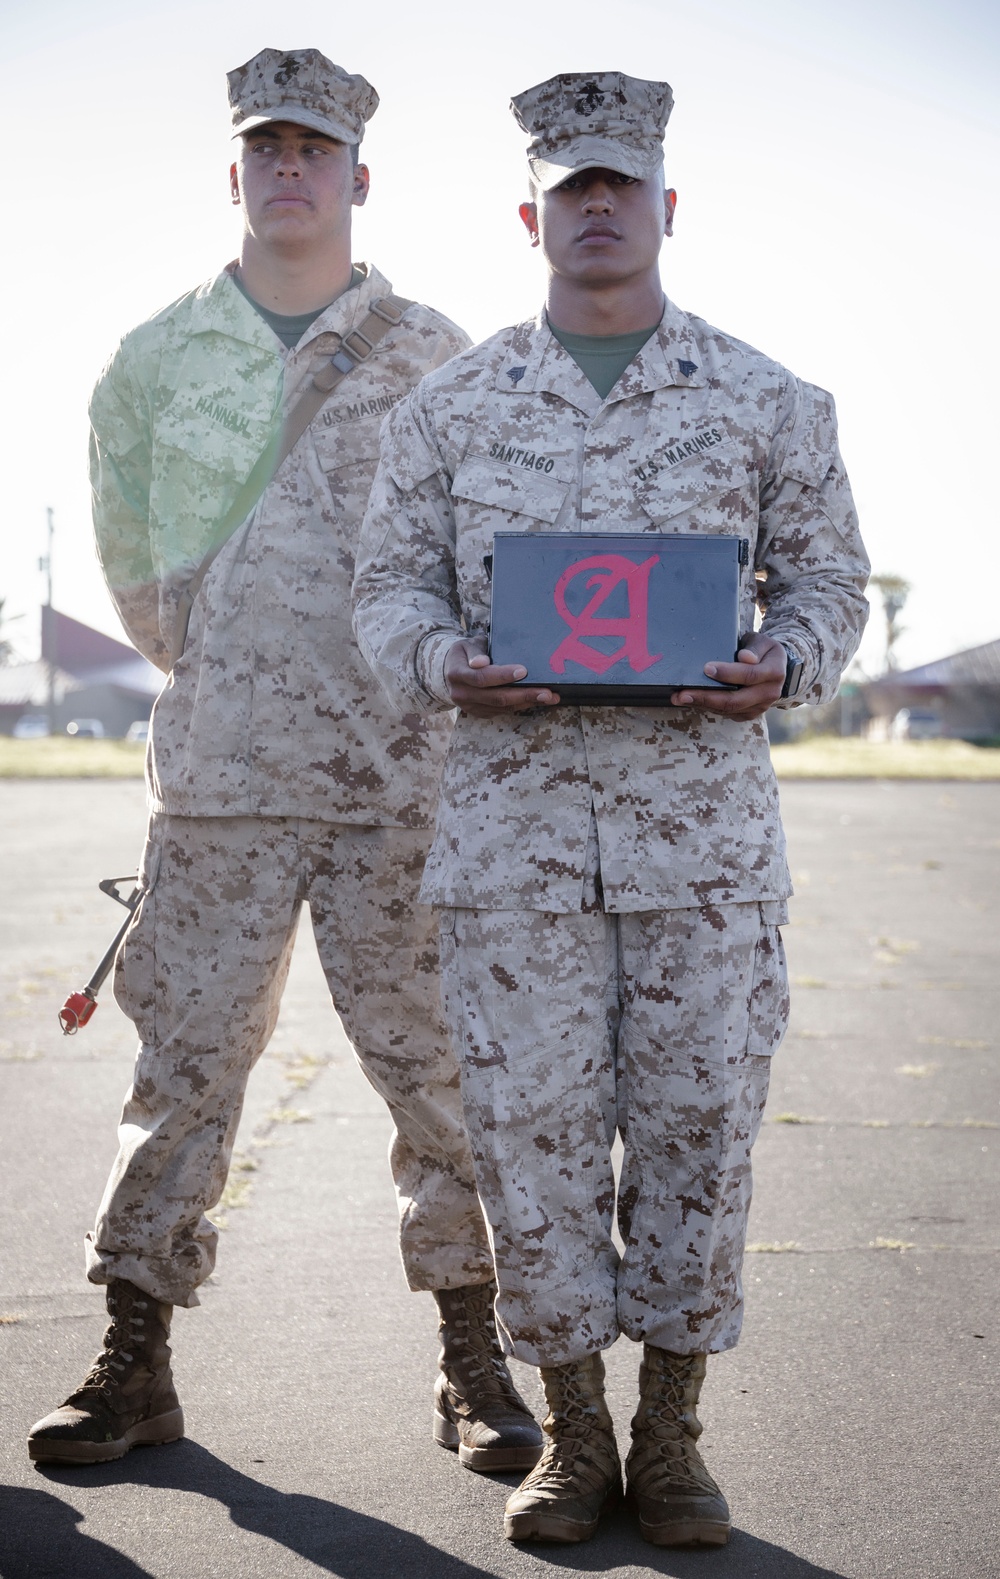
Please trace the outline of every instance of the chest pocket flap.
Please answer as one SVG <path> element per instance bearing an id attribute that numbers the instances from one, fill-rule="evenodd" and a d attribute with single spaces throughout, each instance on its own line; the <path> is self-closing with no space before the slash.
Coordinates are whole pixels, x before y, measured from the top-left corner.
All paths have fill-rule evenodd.
<path id="1" fill-rule="evenodd" d="M 311 426 L 318 457 L 324 471 L 331 472 L 365 463 L 373 474 L 379 458 L 380 448 L 379 439 L 383 416 L 378 414 L 349 420 L 338 420 L 336 414 L 331 415 L 322 410 Z"/>
<path id="2" fill-rule="evenodd" d="M 453 497 L 553 524 L 559 516 L 569 485 L 557 476 L 526 466 L 508 464 L 477 454 L 470 454 L 462 462 L 455 474 L 452 486 Z"/>
<path id="3" fill-rule="evenodd" d="M 193 343 L 177 371 L 172 398 L 155 420 L 156 448 L 178 451 L 223 478 L 243 479 L 280 428 L 281 359 L 266 356 L 249 346 L 239 346 L 231 357 L 219 359 L 217 365 L 206 366 L 204 347 Z"/>
<path id="4" fill-rule="evenodd" d="M 654 521 L 662 521 L 692 510 L 718 494 L 742 486 L 746 470 L 734 441 L 725 437 L 720 444 L 687 455 L 682 444 L 664 445 L 647 460 L 630 468 L 630 474 L 636 497 L 644 512 Z"/>

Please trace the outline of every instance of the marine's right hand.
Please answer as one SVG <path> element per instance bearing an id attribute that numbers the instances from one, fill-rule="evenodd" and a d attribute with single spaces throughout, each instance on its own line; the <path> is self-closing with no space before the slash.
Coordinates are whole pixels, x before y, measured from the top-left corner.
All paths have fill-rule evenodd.
<path id="1" fill-rule="evenodd" d="M 488 718 L 502 712 L 522 712 L 541 706 L 553 706 L 559 703 L 559 695 L 547 688 L 515 688 L 511 682 L 523 679 L 528 671 L 521 665 L 494 666 L 490 663 L 485 642 L 480 636 L 456 641 L 446 654 L 444 666 L 444 675 L 452 700 L 461 711 L 475 717 Z"/>

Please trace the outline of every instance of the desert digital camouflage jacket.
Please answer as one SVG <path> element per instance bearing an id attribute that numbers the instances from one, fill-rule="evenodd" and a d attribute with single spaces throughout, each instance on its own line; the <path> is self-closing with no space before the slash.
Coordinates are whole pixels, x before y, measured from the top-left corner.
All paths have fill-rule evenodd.
<path id="1" fill-rule="evenodd" d="M 363 364 L 341 382 L 265 490 L 257 506 L 215 559 L 192 609 L 187 645 L 155 705 L 147 773 L 153 809 L 181 815 L 271 815 L 417 827 L 430 825 L 451 720 L 392 707 L 357 652 L 350 625 L 350 592 L 357 536 L 378 457 L 378 431 L 387 411 L 427 373 L 470 344 L 461 330 L 434 311 L 415 304 Z M 136 647 L 163 670 L 169 670 L 176 602 L 258 457 L 279 431 L 283 411 L 295 402 L 311 371 L 392 287 L 371 266 L 361 266 L 366 279 L 327 308 L 290 353 L 232 282 L 231 267 L 127 335 L 96 386 L 91 405 L 91 472 L 98 553 L 113 599 Z"/>
<path id="2" fill-rule="evenodd" d="M 485 562 L 496 530 L 699 532 L 747 537 L 752 548 L 741 586 L 741 629 L 752 630 L 755 602 L 763 609 L 763 629 L 805 660 L 801 698 L 814 702 L 832 698 L 865 624 L 867 563 L 837 442 L 833 400 L 764 356 L 668 303 L 661 324 L 604 402 L 541 318 L 506 330 L 429 376 L 386 420 L 379 466 L 361 536 L 355 584 L 355 625 L 360 647 L 387 688 L 413 706 L 430 711 L 450 705 L 442 670 L 446 650 L 464 632 L 488 634 L 490 591 Z M 446 763 L 436 839 L 425 870 L 423 898 L 440 905 L 573 911 L 581 905 L 584 856 L 592 804 L 596 812 L 605 905 L 612 912 L 781 899 L 791 891 L 764 722 L 744 723 L 672 708 L 563 706 L 493 719 L 459 718 Z"/>

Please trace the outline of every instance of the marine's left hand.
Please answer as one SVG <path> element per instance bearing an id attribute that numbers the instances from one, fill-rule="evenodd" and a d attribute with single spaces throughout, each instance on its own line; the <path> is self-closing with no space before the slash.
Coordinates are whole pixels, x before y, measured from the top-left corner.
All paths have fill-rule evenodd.
<path id="1" fill-rule="evenodd" d="M 760 717 L 779 699 L 784 682 L 787 657 L 785 650 L 778 642 L 758 633 L 743 639 L 735 663 L 718 662 L 705 664 L 705 674 L 723 683 L 740 687 L 732 691 L 686 689 L 674 693 L 670 699 L 675 706 L 691 707 L 745 721 Z"/>

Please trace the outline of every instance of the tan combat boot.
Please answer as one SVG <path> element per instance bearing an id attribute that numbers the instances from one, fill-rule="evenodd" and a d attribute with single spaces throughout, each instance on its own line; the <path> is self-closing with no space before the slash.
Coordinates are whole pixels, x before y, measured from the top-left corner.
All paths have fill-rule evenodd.
<path id="1" fill-rule="evenodd" d="M 722 1546 L 728 1542 L 731 1528 L 728 1505 L 694 1445 L 703 1428 L 695 1413 L 706 1368 L 705 1354 L 681 1355 L 646 1344 L 640 1374 L 640 1405 L 632 1423 L 632 1445 L 626 1461 L 629 1501 L 637 1508 L 642 1535 L 653 1544 L 664 1546 Z"/>
<path id="2" fill-rule="evenodd" d="M 612 1422 L 604 1397 L 604 1365 L 601 1353 L 595 1353 L 578 1362 L 540 1370 L 549 1411 L 542 1427 L 548 1438 L 541 1460 L 507 1502 L 505 1513 L 505 1535 L 512 1540 L 585 1541 L 595 1534 L 601 1514 L 618 1500 L 621 1490 L 621 1465 Z"/>
<path id="3" fill-rule="evenodd" d="M 63 1405 L 32 1427 L 27 1442 L 32 1461 L 71 1464 L 99 1463 L 123 1457 L 134 1445 L 167 1443 L 183 1436 L 183 1416 L 172 1382 L 168 1341 L 172 1306 L 158 1302 L 128 1281 L 114 1280 L 107 1285 L 106 1301 L 111 1320 L 105 1333 L 102 1349 L 80 1387 Z"/>
<path id="4" fill-rule="evenodd" d="M 435 1388 L 434 1440 L 446 1449 L 457 1450 L 462 1464 L 477 1472 L 494 1472 L 532 1467 L 542 1450 L 542 1435 L 536 1421 L 516 1390 L 499 1344 L 493 1313 L 497 1285 L 490 1283 L 434 1292 L 440 1315 L 440 1371 Z"/>

